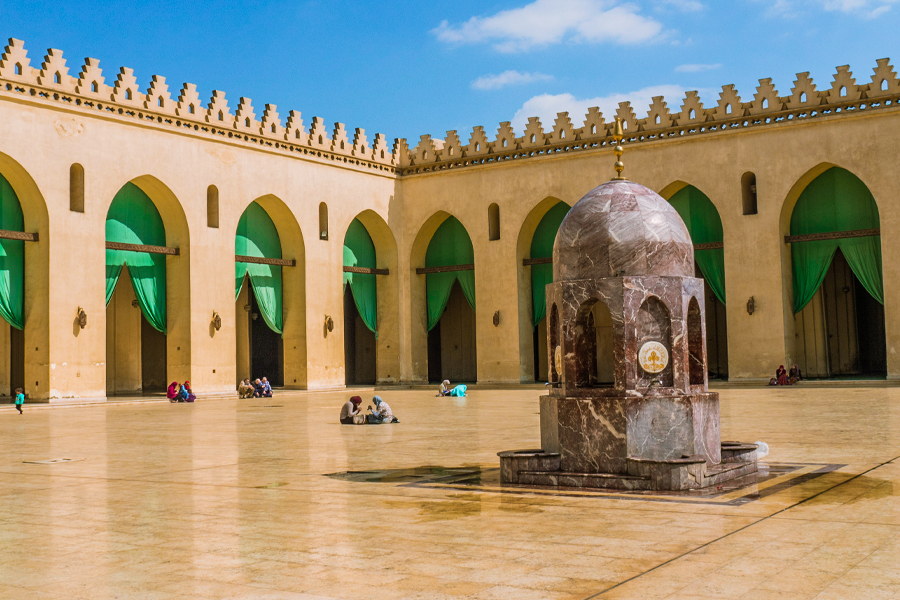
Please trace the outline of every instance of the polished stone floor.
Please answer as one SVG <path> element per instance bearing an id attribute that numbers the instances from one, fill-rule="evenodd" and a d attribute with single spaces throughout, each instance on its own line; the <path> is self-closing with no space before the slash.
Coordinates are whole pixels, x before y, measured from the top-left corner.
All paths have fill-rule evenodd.
<path id="1" fill-rule="evenodd" d="M 504 488 L 493 483 L 498 451 L 538 446 L 538 390 L 472 391 L 466 399 L 435 399 L 430 391 L 381 391 L 403 423 L 390 426 L 339 426 L 336 418 L 347 393 L 283 393 L 272 399 L 198 401 L 195 405 L 158 403 L 61 408 L 26 406 L 22 417 L 9 406 L 0 407 L 0 599 L 318 599 L 570 599 L 609 598 L 900 599 L 900 388 L 801 388 L 787 389 L 721 389 L 723 439 L 768 442 L 772 475 L 749 489 L 698 496 L 634 496 Z"/>

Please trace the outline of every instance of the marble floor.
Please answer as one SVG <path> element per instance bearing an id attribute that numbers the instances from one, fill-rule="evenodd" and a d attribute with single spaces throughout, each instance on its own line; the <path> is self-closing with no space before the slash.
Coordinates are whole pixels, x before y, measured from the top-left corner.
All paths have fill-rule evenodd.
<path id="1" fill-rule="evenodd" d="M 572 599 L 605 598 L 900 599 L 900 388 L 798 388 L 790 389 L 721 389 L 723 439 L 768 442 L 774 477 L 742 491 L 691 497 L 633 496 L 510 489 L 491 483 L 498 451 L 539 446 L 538 390 L 475 390 L 465 399 L 438 399 L 422 389 L 380 392 L 403 422 L 393 426 L 341 427 L 336 418 L 347 393 L 282 393 L 271 399 L 198 401 L 194 404 L 145 403 L 55 408 L 26 405 L 22 417 L 9 406 L 0 407 L 0 599 L 440 599 Z M 466 483 L 442 476 L 481 473 Z"/>

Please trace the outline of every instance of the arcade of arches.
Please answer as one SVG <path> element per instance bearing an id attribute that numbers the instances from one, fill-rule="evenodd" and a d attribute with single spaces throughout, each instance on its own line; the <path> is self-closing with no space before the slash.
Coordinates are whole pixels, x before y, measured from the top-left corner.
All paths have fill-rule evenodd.
<path id="1" fill-rule="evenodd" d="M 0 120 L 18 144 L 0 144 L 0 395 L 21 385 L 34 400 L 56 401 L 158 392 L 170 381 L 189 379 L 200 394 L 231 394 L 240 379 L 267 376 L 275 385 L 300 389 L 336 389 L 348 385 L 451 382 L 534 383 L 548 381 L 551 371 L 544 286 L 553 281 L 552 255 L 556 233 L 572 204 L 612 174 L 609 149 L 442 172 L 402 174 L 337 166 L 317 157 L 287 158 L 216 140 L 154 135 L 131 125 L 84 116 L 70 117 L 84 127 L 57 128 L 60 111 L 0 101 Z M 784 125 L 780 145 L 770 143 L 774 130 L 759 129 L 740 142 L 732 135 L 632 146 L 626 151 L 626 176 L 660 192 L 681 215 L 695 243 L 695 274 L 705 280 L 706 328 L 709 378 L 764 382 L 780 364 L 797 364 L 808 378 L 900 378 L 900 361 L 888 350 L 900 337 L 893 270 L 900 256 L 890 235 L 898 225 L 900 176 L 883 161 L 892 151 L 861 148 L 852 157 L 836 154 L 842 140 L 880 130 L 886 145 L 900 139 L 900 120 L 888 112 L 851 119 L 838 116 L 802 130 Z M 610 316 L 599 303 L 583 316 L 598 360 L 585 375 L 586 385 L 607 385 L 612 347 Z M 146 152 L 120 157 L 104 141 L 116 134 Z"/>

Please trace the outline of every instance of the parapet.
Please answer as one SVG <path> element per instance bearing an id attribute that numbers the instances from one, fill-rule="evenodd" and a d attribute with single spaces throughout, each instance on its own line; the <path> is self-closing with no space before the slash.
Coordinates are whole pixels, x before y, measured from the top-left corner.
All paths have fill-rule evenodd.
<path id="1" fill-rule="evenodd" d="M 314 117 L 310 131 L 305 130 L 299 111 L 290 111 L 284 127 L 275 104 L 266 104 L 261 114 L 257 114 L 250 98 L 241 97 L 233 113 L 223 91 L 214 91 L 208 103 L 202 104 L 194 84 L 184 83 L 175 100 L 163 76 L 154 75 L 146 91 L 142 92 L 131 68 L 121 67 L 109 86 L 97 59 L 87 57 L 77 77 L 70 75 L 62 50 L 48 49 L 40 68 L 33 67 L 23 41 L 10 38 L 0 57 L 0 91 L 21 93 L 34 97 L 102 111 L 103 115 L 137 119 L 143 124 L 154 123 L 196 133 L 204 133 L 222 139 L 259 145 L 269 150 L 279 150 L 368 167 L 394 173 L 399 145 L 395 144 L 393 152 L 387 148 L 386 136 L 378 133 L 371 144 L 363 128 L 355 128 L 352 141 L 343 123 L 336 123 L 329 133 L 320 117 Z"/>
<path id="2" fill-rule="evenodd" d="M 687 92 L 677 112 L 672 112 L 662 96 L 654 97 L 645 118 L 638 119 L 630 102 L 620 102 L 615 115 L 623 122 L 626 143 L 645 142 L 774 124 L 820 117 L 831 117 L 886 107 L 896 107 L 900 101 L 900 82 L 887 57 L 878 60 L 869 84 L 857 84 L 847 65 L 838 67 L 829 87 L 819 90 L 807 72 L 798 74 L 789 95 L 781 96 L 770 79 L 761 79 L 752 98 L 744 102 L 733 85 L 724 85 L 716 104 L 705 108 L 696 91 Z M 397 164 L 402 174 L 426 173 L 447 169 L 481 165 L 556 153 L 591 149 L 611 144 L 614 119 L 607 121 L 596 106 L 587 110 L 582 126 L 575 128 L 567 112 L 561 112 L 547 132 L 537 116 L 529 118 L 522 135 L 517 135 L 508 122 L 502 122 L 491 140 L 482 126 L 475 126 L 466 145 L 461 144 L 457 131 L 448 131 L 443 141 L 424 134 L 412 150 L 404 139 L 398 140 L 395 146 Z"/>

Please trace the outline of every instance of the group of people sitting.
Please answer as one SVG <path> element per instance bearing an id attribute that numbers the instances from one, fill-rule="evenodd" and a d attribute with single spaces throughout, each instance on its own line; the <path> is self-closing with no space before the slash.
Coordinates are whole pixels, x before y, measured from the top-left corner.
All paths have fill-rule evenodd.
<path id="1" fill-rule="evenodd" d="M 769 384 L 771 386 L 793 385 L 802 380 L 802 375 L 798 365 L 794 364 L 789 371 L 786 371 L 784 365 L 780 365 L 776 371 L 776 377 L 770 379 Z"/>
<path id="2" fill-rule="evenodd" d="M 451 396 L 454 397 L 466 397 L 467 386 L 463 384 L 460 384 L 451 388 L 449 380 L 444 380 L 441 385 L 437 397 Z"/>
<path id="3" fill-rule="evenodd" d="M 273 393 L 271 385 L 265 376 L 261 379 L 257 378 L 252 384 L 249 378 L 244 379 L 240 384 L 238 388 L 239 396 L 241 399 L 253 397 L 272 397 Z"/>
<path id="4" fill-rule="evenodd" d="M 371 414 L 364 414 L 360 408 L 362 401 L 361 397 L 357 396 L 353 396 L 343 406 L 340 415 L 340 423 L 353 425 L 358 424 L 378 424 L 399 423 L 399 420 L 394 416 L 390 407 L 387 403 L 382 400 L 380 396 L 374 396 L 373 401 L 376 407 L 368 406 L 368 410 Z"/>
<path id="5" fill-rule="evenodd" d="M 194 402 L 196 398 L 192 391 L 190 382 L 186 380 L 183 384 L 179 384 L 177 381 L 173 381 L 167 388 L 167 397 L 171 403 L 180 402 Z"/>

